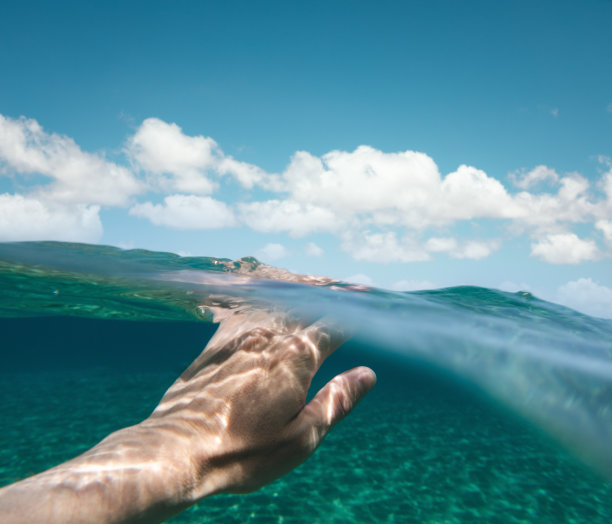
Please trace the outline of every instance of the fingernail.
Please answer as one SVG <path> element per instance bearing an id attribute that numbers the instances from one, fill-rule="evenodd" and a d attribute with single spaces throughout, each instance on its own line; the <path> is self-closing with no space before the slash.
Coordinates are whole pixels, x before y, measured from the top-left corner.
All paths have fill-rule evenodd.
<path id="1" fill-rule="evenodd" d="M 359 372 L 358 379 L 360 383 L 368 388 L 368 391 L 373 388 L 377 381 L 377 377 L 374 371 L 367 367 L 360 367 Z"/>

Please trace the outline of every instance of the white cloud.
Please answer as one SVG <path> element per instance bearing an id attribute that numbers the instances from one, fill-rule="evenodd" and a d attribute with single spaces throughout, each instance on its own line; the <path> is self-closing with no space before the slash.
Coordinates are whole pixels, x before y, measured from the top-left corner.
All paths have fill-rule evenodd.
<path id="1" fill-rule="evenodd" d="M 559 114 L 559 110 L 558 108 L 554 108 L 550 110 L 550 114 L 554 117 L 557 118 Z"/>
<path id="2" fill-rule="evenodd" d="M 522 216 L 523 212 L 515 203 L 501 183 L 497 180 L 488 176 L 482 171 L 470 166 L 462 165 L 454 172 L 447 175 L 441 185 L 441 199 L 432 199 L 430 205 L 438 214 L 436 222 L 440 223 L 479 218 L 514 218 Z"/>
<path id="3" fill-rule="evenodd" d="M 78 204 L 67 205 L 45 202 L 39 199 L 16 194 L 6 194 L 0 194 L 0 241 L 51 240 L 90 242 L 96 242 L 100 240 L 102 233 L 102 226 L 99 216 L 99 206 Z"/>
<path id="4" fill-rule="evenodd" d="M 425 261 L 431 258 L 424 249 L 408 237 L 398 240 L 395 232 L 375 233 L 371 233 L 366 231 L 357 235 L 350 233 L 345 234 L 341 246 L 343 250 L 351 254 L 354 259 L 379 263 L 396 262 L 406 262 Z"/>
<path id="5" fill-rule="evenodd" d="M 262 261 L 267 263 L 275 261 L 286 257 L 289 253 L 287 249 L 281 244 L 277 243 L 268 243 L 262 248 L 256 252 L 256 258 Z"/>
<path id="6" fill-rule="evenodd" d="M 128 204 L 131 196 L 144 191 L 144 185 L 132 175 L 128 169 L 106 160 L 101 156 L 83 152 L 71 138 L 53 133 L 49 134 L 45 132 L 36 120 L 23 118 L 13 119 L 0 115 L 0 171 L 26 174 L 35 173 L 49 177 L 53 180 L 45 185 L 36 187 L 34 192 L 42 198 L 58 202 L 84 204 L 96 204 L 116 206 L 124 206 Z"/>
<path id="7" fill-rule="evenodd" d="M 369 146 L 361 146 L 353 151 L 332 151 L 320 157 L 304 151 L 295 152 L 284 172 L 275 175 L 225 154 L 211 137 L 186 135 L 178 125 L 153 118 L 145 119 L 126 143 L 125 152 L 132 165 L 142 171 L 148 183 L 138 179 L 129 168 L 106 160 L 103 155 L 83 152 L 70 137 L 46 133 L 34 119 L 0 117 L 0 174 L 11 176 L 30 206 L 37 202 L 39 209 L 78 225 L 80 218 L 98 216 L 97 206 L 131 206 L 130 214 L 146 218 L 157 225 L 183 229 L 201 229 L 233 226 L 239 222 L 264 233 L 285 233 L 298 238 L 320 231 L 338 236 L 342 248 L 355 259 L 380 262 L 405 262 L 429 260 L 432 253 L 445 253 L 452 258 L 483 259 L 500 247 L 501 241 L 435 236 L 436 232 L 462 221 L 497 220 L 509 225 L 506 231 L 532 237 L 532 255 L 551 263 L 577 263 L 602 256 L 594 240 L 582 240 L 570 232 L 572 224 L 590 224 L 602 231 L 604 240 L 611 243 L 612 168 L 592 190 L 587 179 L 574 172 L 561 177 L 552 169 L 543 165 L 509 175 L 521 191 L 512 193 L 497 179 L 472 166 L 464 165 L 443 177 L 431 156 L 413 151 L 386 153 Z M 260 190 L 241 201 L 221 202 L 208 196 L 231 177 L 244 188 Z M 135 204 L 135 195 L 161 190 L 164 202 L 155 204 L 150 197 Z M 553 186 L 551 190 L 534 192 L 532 188 L 544 182 Z M 50 182 L 41 184 L 39 175 L 47 176 Z M 83 225 L 73 230 L 94 231 Z M 250 200 L 264 192 L 268 194 L 258 200 Z M 609 159 L 599 158 L 603 164 L 610 165 Z M 309 247 L 311 257 L 319 251 Z"/>
<path id="8" fill-rule="evenodd" d="M 408 151 L 401 153 L 384 153 L 368 146 L 361 146 L 353 152 L 333 151 L 319 158 L 305 152 L 299 152 L 294 155 L 288 168 L 283 174 L 288 191 L 294 200 L 335 209 L 341 214 L 365 213 L 385 209 L 407 209 L 415 204 L 421 208 L 426 205 L 427 196 L 438 187 L 440 175 L 433 160 L 425 154 Z"/>
<path id="9" fill-rule="evenodd" d="M 390 232 L 389 228 L 406 228 L 419 231 L 430 226 L 451 224 L 457 221 L 478 218 L 519 218 L 529 212 L 516 203 L 500 182 L 475 168 L 463 165 L 443 179 L 430 156 L 416 152 L 384 153 L 368 146 L 361 146 L 352 152 L 333 151 L 320 158 L 303 151 L 295 153 L 288 168 L 280 175 L 278 186 L 287 197 L 240 205 L 242 221 L 254 229 L 264 232 L 286 232 L 293 236 L 301 236 L 316 232 L 329 232 L 341 235 L 343 249 L 359 260 L 413 261 L 429 259 L 426 250 L 408 237 L 398 240 L 398 230 Z M 481 258 L 494 249 L 495 245 L 475 242 L 453 252 L 453 256 L 465 258 Z M 387 230 L 376 231 L 380 226 Z"/>
<path id="10" fill-rule="evenodd" d="M 561 177 L 547 166 L 538 166 L 530 171 L 513 175 L 517 185 L 525 190 L 512 196 L 499 181 L 474 167 L 463 165 L 443 178 L 432 159 L 425 154 L 409 151 L 398 153 L 384 153 L 368 146 L 360 146 L 354 152 L 334 151 L 320 157 L 302 151 L 295 154 L 281 178 L 286 198 L 246 204 L 242 209 L 245 222 L 257 230 L 269 232 L 287 232 L 296 237 L 320 230 L 357 236 L 367 231 L 365 244 L 344 240 L 343 247 L 357 259 L 374 261 L 373 244 L 387 245 L 388 260 L 404 261 L 425 259 L 423 255 L 418 255 L 413 241 L 409 249 L 396 240 L 402 229 L 418 232 L 431 227 L 451 225 L 459 221 L 487 218 L 510 220 L 516 233 L 533 232 L 540 236 L 566 230 L 568 224 L 586 222 L 602 214 L 602 202 L 594 201 L 589 192 L 589 181 L 576 173 Z M 424 248 L 431 252 L 444 251 L 457 258 L 483 258 L 499 247 L 499 241 L 484 242 L 473 240 L 444 248 L 431 244 Z M 557 186 L 556 193 L 530 193 L 526 189 L 542 181 L 550 182 Z"/>
<path id="11" fill-rule="evenodd" d="M 419 228 L 450 223 L 457 220 L 481 217 L 513 217 L 521 214 L 521 210 L 514 203 L 500 182 L 481 171 L 469 166 L 460 166 L 458 170 L 442 178 L 434 161 L 428 155 L 411 151 L 396 153 L 384 153 L 368 146 L 360 146 L 354 152 L 333 151 L 319 158 L 303 151 L 296 153 L 286 171 L 282 174 L 290 200 L 334 210 L 337 215 L 343 217 L 358 217 L 368 223 L 380 225 L 401 225 L 413 228 Z"/>
<path id="12" fill-rule="evenodd" d="M 127 151 L 134 161 L 147 172 L 159 175 L 166 174 L 175 175 L 170 179 L 159 178 L 157 181 L 163 189 L 200 194 L 209 194 L 214 190 L 215 184 L 206 177 L 206 171 L 213 168 L 217 164 L 216 151 L 218 147 L 215 141 L 211 138 L 200 136 L 191 137 L 184 134 L 179 126 L 173 123 L 169 124 L 156 118 L 150 118 L 143 121 L 135 134 L 128 140 Z"/>
<path id="13" fill-rule="evenodd" d="M 600 205 L 590 200 L 588 195 L 589 183 L 585 178 L 577 174 L 571 174 L 559 179 L 559 191 L 555 194 L 545 193 L 535 194 L 524 191 L 514 196 L 514 201 L 523 210 L 517 221 L 518 224 L 536 229 L 545 232 L 558 228 L 565 223 L 579 223 L 587 221 L 598 214 Z"/>
<path id="14" fill-rule="evenodd" d="M 134 135 L 127 140 L 126 152 L 133 162 L 145 171 L 153 175 L 156 184 L 163 190 L 199 194 L 211 194 L 219 184 L 210 178 L 211 175 L 232 175 L 245 187 L 249 189 L 258 184 L 267 187 L 275 187 L 277 180 L 274 175 L 269 175 L 257 166 L 235 160 L 230 156 L 225 155 L 216 142 L 210 137 L 186 135 L 176 123 L 167 123 L 155 117 L 144 120 Z"/>
<path id="15" fill-rule="evenodd" d="M 577 280 L 569 282 L 558 289 L 557 294 L 557 301 L 562 304 L 590 315 L 605 318 L 612 318 L 612 289 L 594 282 L 591 278 L 581 278 Z"/>
<path id="16" fill-rule="evenodd" d="M 263 232 L 286 232 L 295 237 L 300 237 L 314 232 L 331 231 L 338 230 L 340 223 L 333 211 L 319 206 L 307 203 L 301 203 L 291 200 L 280 201 L 275 200 L 256 202 L 240 205 L 241 217 L 243 222 L 253 229 Z"/>
<path id="17" fill-rule="evenodd" d="M 593 240 L 583 240 L 573 233 L 559 233 L 557 234 L 549 234 L 531 245 L 531 255 L 536 257 L 544 261 L 555 264 L 577 264 L 586 261 L 597 260 L 600 256 L 599 249 Z"/>
<path id="18" fill-rule="evenodd" d="M 434 252 L 448 252 L 457 249 L 458 245 L 456 239 L 448 237 L 432 237 L 425 243 L 425 247 L 427 251 Z"/>
<path id="19" fill-rule="evenodd" d="M 397 291 L 412 291 L 434 289 L 438 288 L 439 286 L 430 281 L 426 280 L 401 280 L 396 282 L 391 285 L 390 289 Z"/>
<path id="20" fill-rule="evenodd" d="M 347 231 L 343 236 L 343 240 L 341 244 L 342 249 L 358 260 L 382 263 L 395 262 L 409 262 L 426 261 L 430 259 L 430 253 L 447 253 L 450 257 L 458 259 L 471 259 L 476 260 L 488 257 L 491 253 L 499 248 L 501 244 L 498 240 L 472 240 L 460 243 L 456 239 L 449 237 L 432 237 L 422 244 L 409 236 L 398 239 L 397 234 L 392 231 L 379 233 L 366 231 L 356 234 Z"/>
<path id="21" fill-rule="evenodd" d="M 452 258 L 461 259 L 471 259 L 476 260 L 488 257 L 494 251 L 500 247 L 500 242 L 496 240 L 477 241 L 473 240 L 460 244 L 456 239 L 448 237 L 431 237 L 425 244 L 425 249 L 430 252 L 447 252 Z"/>
<path id="22" fill-rule="evenodd" d="M 479 260 L 487 257 L 491 255 L 491 253 L 499 248 L 500 244 L 497 240 L 492 240 L 490 241 L 468 241 L 458 249 L 451 252 L 451 257 L 459 259 L 466 259 Z"/>
<path id="23" fill-rule="evenodd" d="M 276 191 L 281 191 L 283 187 L 279 177 L 274 174 L 269 174 L 262 169 L 254 165 L 236 160 L 228 156 L 224 156 L 217 166 L 217 171 L 223 175 L 228 174 L 234 176 L 243 187 L 250 189 L 256 185 Z"/>
<path id="24" fill-rule="evenodd" d="M 308 256 L 315 257 L 319 257 L 323 255 L 324 254 L 324 250 L 315 243 L 313 242 L 309 242 L 306 247 L 306 253 Z"/>
<path id="25" fill-rule="evenodd" d="M 529 171 L 517 171 L 513 173 L 510 173 L 510 177 L 516 186 L 522 189 L 527 189 L 542 182 L 547 181 L 553 183 L 557 183 L 559 179 L 559 176 L 556 171 L 544 165 L 539 165 Z"/>
<path id="26" fill-rule="evenodd" d="M 178 229 L 191 230 L 201 230 L 234 226 L 236 222 L 233 213 L 229 207 L 224 203 L 205 196 L 185 195 L 176 194 L 165 197 L 163 204 L 155 204 L 147 202 L 134 205 L 129 211 L 130 215 L 146 218 L 154 224 Z"/>
<path id="27" fill-rule="evenodd" d="M 612 246 L 612 220 L 600 220 L 595 223 L 595 227 L 600 230 L 603 234 L 606 243 Z"/>

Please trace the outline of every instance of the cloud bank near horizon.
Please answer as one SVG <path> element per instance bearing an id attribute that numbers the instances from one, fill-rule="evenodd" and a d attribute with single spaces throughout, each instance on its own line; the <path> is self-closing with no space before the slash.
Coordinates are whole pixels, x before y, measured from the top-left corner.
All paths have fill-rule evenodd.
<path id="1" fill-rule="evenodd" d="M 44 131 L 36 120 L 25 118 L 13 119 L 0 115 L 0 176 L 11 177 L 19 192 L 0 194 L 0 240 L 26 240 L 45 239 L 99 241 L 103 231 L 100 209 L 123 208 L 131 215 L 145 219 L 157 226 L 182 230 L 202 230 L 245 226 L 260 232 L 282 234 L 300 238 L 322 232 L 337 237 L 341 248 L 356 260 L 380 262 L 426 261 L 436 256 L 476 260 L 486 258 L 502 247 L 504 238 L 526 236 L 531 244 L 531 256 L 552 264 L 577 264 L 607 257 L 612 246 L 612 166 L 607 158 L 600 159 L 605 171 L 595 186 L 577 172 L 561 175 L 547 165 L 510 173 L 508 186 L 474 166 L 463 165 L 443 176 L 432 158 L 423 152 L 408 151 L 388 153 L 363 145 L 352 151 L 332 151 L 320 157 L 297 150 L 282 173 L 273 173 L 225 154 L 212 137 L 186 135 L 178 125 L 155 118 L 146 119 L 125 141 L 123 165 L 107 160 L 103 154 L 82 151 L 72 138 Z M 452 230 L 459 225 L 481 222 L 502 227 L 494 237 L 458 237 Z M 222 188 L 237 187 L 242 188 L 242 198 L 225 202 L 212 196 Z M 582 237 L 571 229 L 580 225 Z"/>

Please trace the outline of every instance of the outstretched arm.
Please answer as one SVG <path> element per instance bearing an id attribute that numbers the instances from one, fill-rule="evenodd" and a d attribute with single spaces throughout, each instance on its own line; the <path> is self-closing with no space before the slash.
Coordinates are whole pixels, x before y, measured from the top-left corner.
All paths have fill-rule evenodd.
<path id="1" fill-rule="evenodd" d="M 342 336 L 323 322 L 305 326 L 289 322 L 285 317 L 255 312 L 235 314 L 224 320 L 204 351 L 169 389 L 151 416 L 139 424 L 113 433 L 86 453 L 68 462 L 0 490 L 0 522 L 161 522 L 207 496 L 218 493 L 241 493 L 253 491 L 288 472 L 309 457 L 332 427 L 348 413 L 376 382 L 375 374 L 368 368 L 355 368 L 334 378 L 306 405 L 305 400 L 311 380 L 325 358 L 343 342 Z"/>

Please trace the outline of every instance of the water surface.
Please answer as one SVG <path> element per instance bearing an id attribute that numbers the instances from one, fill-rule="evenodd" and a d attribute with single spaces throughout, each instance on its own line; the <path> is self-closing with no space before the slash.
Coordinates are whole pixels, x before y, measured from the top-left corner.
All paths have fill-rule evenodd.
<path id="1" fill-rule="evenodd" d="M 314 381 L 313 391 L 339 372 L 356 365 L 368 365 L 378 373 L 378 385 L 346 420 L 336 427 L 313 457 L 293 472 L 252 495 L 210 497 L 172 521 L 197 522 L 207 519 L 234 522 L 499 522 L 610 522 L 612 518 L 612 449 L 612 322 L 589 317 L 523 293 L 512 294 L 484 288 L 466 287 L 415 293 L 396 293 L 319 278 L 299 278 L 249 259 L 235 261 L 64 243 L 0 244 L 0 322 L 3 366 L 0 370 L 0 484 L 4 485 L 44 469 L 86 450 L 114 429 L 138 422 L 149 414 L 174 379 L 197 356 L 215 330 L 209 307 L 281 308 L 296 316 L 329 316 L 354 333 L 351 340 L 330 357 Z"/>

